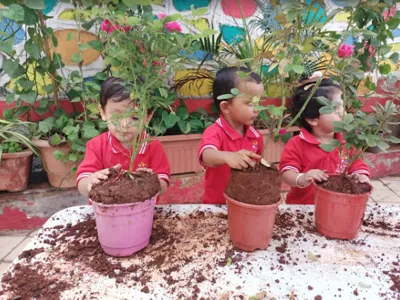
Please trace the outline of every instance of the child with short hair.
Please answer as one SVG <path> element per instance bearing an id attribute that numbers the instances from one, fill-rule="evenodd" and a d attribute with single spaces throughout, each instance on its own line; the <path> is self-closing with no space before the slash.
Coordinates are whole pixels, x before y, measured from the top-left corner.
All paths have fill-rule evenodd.
<path id="1" fill-rule="evenodd" d="M 311 98 L 298 120 L 301 130 L 300 134 L 290 139 L 284 149 L 281 158 L 280 165 L 280 169 L 283 174 L 283 180 L 292 187 L 286 198 L 286 204 L 314 204 L 314 189 L 311 183 L 315 180 L 320 181 L 326 181 L 329 177 L 328 173 L 342 173 L 347 167 L 348 159 L 344 153 L 340 153 L 339 148 L 337 148 L 331 152 L 327 152 L 320 148 L 320 144 L 329 144 L 335 139 L 344 144 L 343 135 L 334 132 L 333 121 L 341 121 L 344 112 L 341 88 L 328 78 L 324 78 Z M 293 97 L 292 108 L 292 116 L 296 116 L 301 109 L 308 98 L 318 78 L 304 81 L 302 85 L 297 88 Z M 362 161 L 362 159 L 358 159 L 349 168 L 348 173 L 352 176 L 359 182 L 369 182 L 370 173 L 367 164 Z M 320 114 L 319 110 L 323 105 L 318 102 L 317 97 L 325 97 L 335 104 L 336 111 L 330 114 Z"/>
<path id="2" fill-rule="evenodd" d="M 165 193 L 169 182 L 170 170 L 169 162 L 160 141 L 156 139 L 151 139 L 145 131 L 138 134 L 136 132 L 137 117 L 126 113 L 133 110 L 140 99 L 131 100 L 129 93 L 126 88 L 122 79 L 113 77 L 110 77 L 102 84 L 100 94 L 100 103 L 99 108 L 102 119 L 107 122 L 108 132 L 103 133 L 87 142 L 85 156 L 77 171 L 77 185 L 79 190 L 82 195 L 87 196 L 93 185 L 107 179 L 110 173 L 109 168 L 113 167 L 117 169 L 129 170 L 132 150 L 132 141 L 136 135 L 143 140 L 134 161 L 133 171 L 140 171 L 153 172 L 157 174 L 162 188 L 160 194 Z M 149 111 L 147 117 L 147 123 L 149 122 L 153 113 Z"/>
<path id="3" fill-rule="evenodd" d="M 213 98 L 216 106 L 220 113 L 219 119 L 212 125 L 206 129 L 202 136 L 202 140 L 198 152 L 200 163 L 206 167 L 203 204 L 226 204 L 223 194 L 227 186 L 229 180 L 231 168 L 241 169 L 245 168 L 252 167 L 256 164 L 256 160 L 260 160 L 263 147 L 263 138 L 261 134 L 251 126 L 257 117 L 258 113 L 254 106 L 253 97 L 260 98 L 264 95 L 264 88 L 260 76 L 245 67 L 226 67 L 217 72 L 213 85 Z M 232 88 L 237 88 L 241 94 L 227 100 L 221 100 L 217 98 L 221 95 L 230 94 Z M 246 79 L 242 79 L 238 72 L 247 73 Z"/>

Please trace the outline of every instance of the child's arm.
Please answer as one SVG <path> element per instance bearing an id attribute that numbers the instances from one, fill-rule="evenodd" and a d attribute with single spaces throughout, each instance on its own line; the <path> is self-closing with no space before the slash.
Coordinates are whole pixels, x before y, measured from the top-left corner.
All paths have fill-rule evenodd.
<path id="1" fill-rule="evenodd" d="M 227 164 L 232 168 L 241 169 L 250 167 L 254 167 L 257 162 L 252 159 L 254 158 L 258 160 L 261 159 L 261 156 L 253 152 L 246 150 L 241 150 L 237 152 L 220 151 L 215 149 L 208 148 L 203 150 L 200 158 L 202 162 L 205 166 L 209 166 L 212 167 Z"/>
<path id="2" fill-rule="evenodd" d="M 161 187 L 161 191 L 160 191 L 159 195 L 163 195 L 167 190 L 169 185 L 170 173 L 170 165 L 168 159 L 160 141 L 158 140 L 151 140 L 151 151 L 150 158 L 151 156 L 150 163 L 148 168 L 138 168 L 137 171 L 148 169 L 145 171 L 150 171 L 156 173 L 158 176 Z"/>
<path id="3" fill-rule="evenodd" d="M 362 183 L 370 183 L 370 173 L 368 165 L 360 158 L 359 158 L 351 165 L 348 172 L 357 182 Z"/>

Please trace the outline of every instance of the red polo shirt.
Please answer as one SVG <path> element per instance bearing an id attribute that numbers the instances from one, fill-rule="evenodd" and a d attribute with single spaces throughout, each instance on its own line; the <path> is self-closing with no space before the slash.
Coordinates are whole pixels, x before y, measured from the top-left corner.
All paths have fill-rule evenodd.
<path id="1" fill-rule="evenodd" d="M 221 116 L 215 123 L 207 128 L 203 134 L 198 153 L 200 162 L 202 165 L 202 154 L 205 149 L 213 149 L 223 151 L 236 152 L 243 149 L 251 151 L 261 155 L 264 142 L 261 134 L 257 130 L 250 126 L 246 128 L 245 135 L 243 136 L 233 129 L 229 123 Z M 203 201 L 204 204 L 225 204 L 226 202 L 223 195 L 228 183 L 230 174 L 230 167 L 226 164 L 221 166 L 213 167 L 206 167 L 204 192 Z"/>
<path id="2" fill-rule="evenodd" d="M 130 152 L 109 132 L 105 132 L 87 142 L 85 156 L 83 161 L 79 166 L 76 174 L 77 178 L 76 183 L 78 184 L 81 179 L 87 177 L 93 173 L 120 164 L 122 165 L 122 169 L 129 170 L 130 160 Z M 135 158 L 133 170 L 140 168 L 150 168 L 158 175 L 159 179 L 162 179 L 169 183 L 170 169 L 169 161 L 159 140 L 155 139 L 151 139 L 143 143 L 138 153 Z M 143 138 L 148 139 L 147 133 Z"/>
<path id="3" fill-rule="evenodd" d="M 301 173 L 305 173 L 312 169 L 316 169 L 325 170 L 329 173 L 342 173 L 346 167 L 348 162 L 347 157 L 339 152 L 339 148 L 336 149 L 330 152 L 323 151 L 320 147 L 320 143 L 313 135 L 303 128 L 298 136 L 291 138 L 286 145 L 283 151 L 280 162 L 280 169 L 282 173 L 289 170 Z M 300 188 L 292 187 L 286 198 L 286 204 L 314 204 L 314 189 L 312 185 L 302 189 Z M 369 169 L 366 163 L 359 159 L 352 164 L 348 171 L 349 174 L 354 174 L 358 173 L 370 176 Z M 335 138 L 344 144 L 344 141 L 341 134 L 336 134 Z"/>

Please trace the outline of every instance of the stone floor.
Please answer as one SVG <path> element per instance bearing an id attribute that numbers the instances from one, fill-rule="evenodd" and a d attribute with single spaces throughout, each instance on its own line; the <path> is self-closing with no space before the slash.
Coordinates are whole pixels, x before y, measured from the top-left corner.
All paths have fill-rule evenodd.
<path id="1" fill-rule="evenodd" d="M 13 231 L 4 231 L 0 232 L 0 277 L 3 272 L 7 270 L 11 263 L 22 251 L 25 247 L 35 235 L 38 230 L 17 230 Z M 374 190 L 370 198 L 370 202 L 374 203 L 376 202 L 382 204 L 400 204 L 400 176 L 395 177 L 385 177 L 378 180 L 373 180 L 372 183 L 374 187 Z"/>

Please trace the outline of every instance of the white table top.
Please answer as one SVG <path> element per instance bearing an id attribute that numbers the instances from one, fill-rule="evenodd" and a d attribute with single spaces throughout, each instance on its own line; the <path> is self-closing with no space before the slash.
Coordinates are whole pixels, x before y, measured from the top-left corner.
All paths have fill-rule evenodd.
<path id="1" fill-rule="evenodd" d="M 45 251 L 38 254 L 31 259 L 19 258 L 13 262 L 8 277 L 16 272 L 15 265 L 28 266 L 49 278 L 69 283 L 69 287 L 60 294 L 59 299 L 199 299 L 316 299 L 318 295 L 324 299 L 400 299 L 400 291 L 393 291 L 389 288 L 394 284 L 389 275 L 400 276 L 400 206 L 369 206 L 365 215 L 368 225 L 363 226 L 358 238 L 352 241 L 329 240 L 314 231 L 313 206 L 293 206 L 281 205 L 274 231 L 274 236 L 267 250 L 250 253 L 233 251 L 227 228 L 226 207 L 207 205 L 170 205 L 157 207 L 152 234 L 158 233 L 147 249 L 128 258 L 116 259 L 97 252 L 103 260 L 120 266 L 111 277 L 95 270 L 85 262 L 82 255 L 68 260 L 64 255 L 77 239 L 73 234 L 61 243 L 58 236 L 64 232 L 63 227 L 69 223 L 73 225 L 85 220 L 94 218 L 92 208 L 88 206 L 74 207 L 62 210 L 49 219 L 25 250 L 44 247 Z M 0 299 L 18 295 L 18 289 L 11 295 L 7 279 L 0 288 Z M 378 222 L 383 222 L 390 228 L 382 229 Z M 39 261 L 43 263 L 39 266 L 34 263 Z M 286 247 L 278 248 L 286 243 Z"/>

